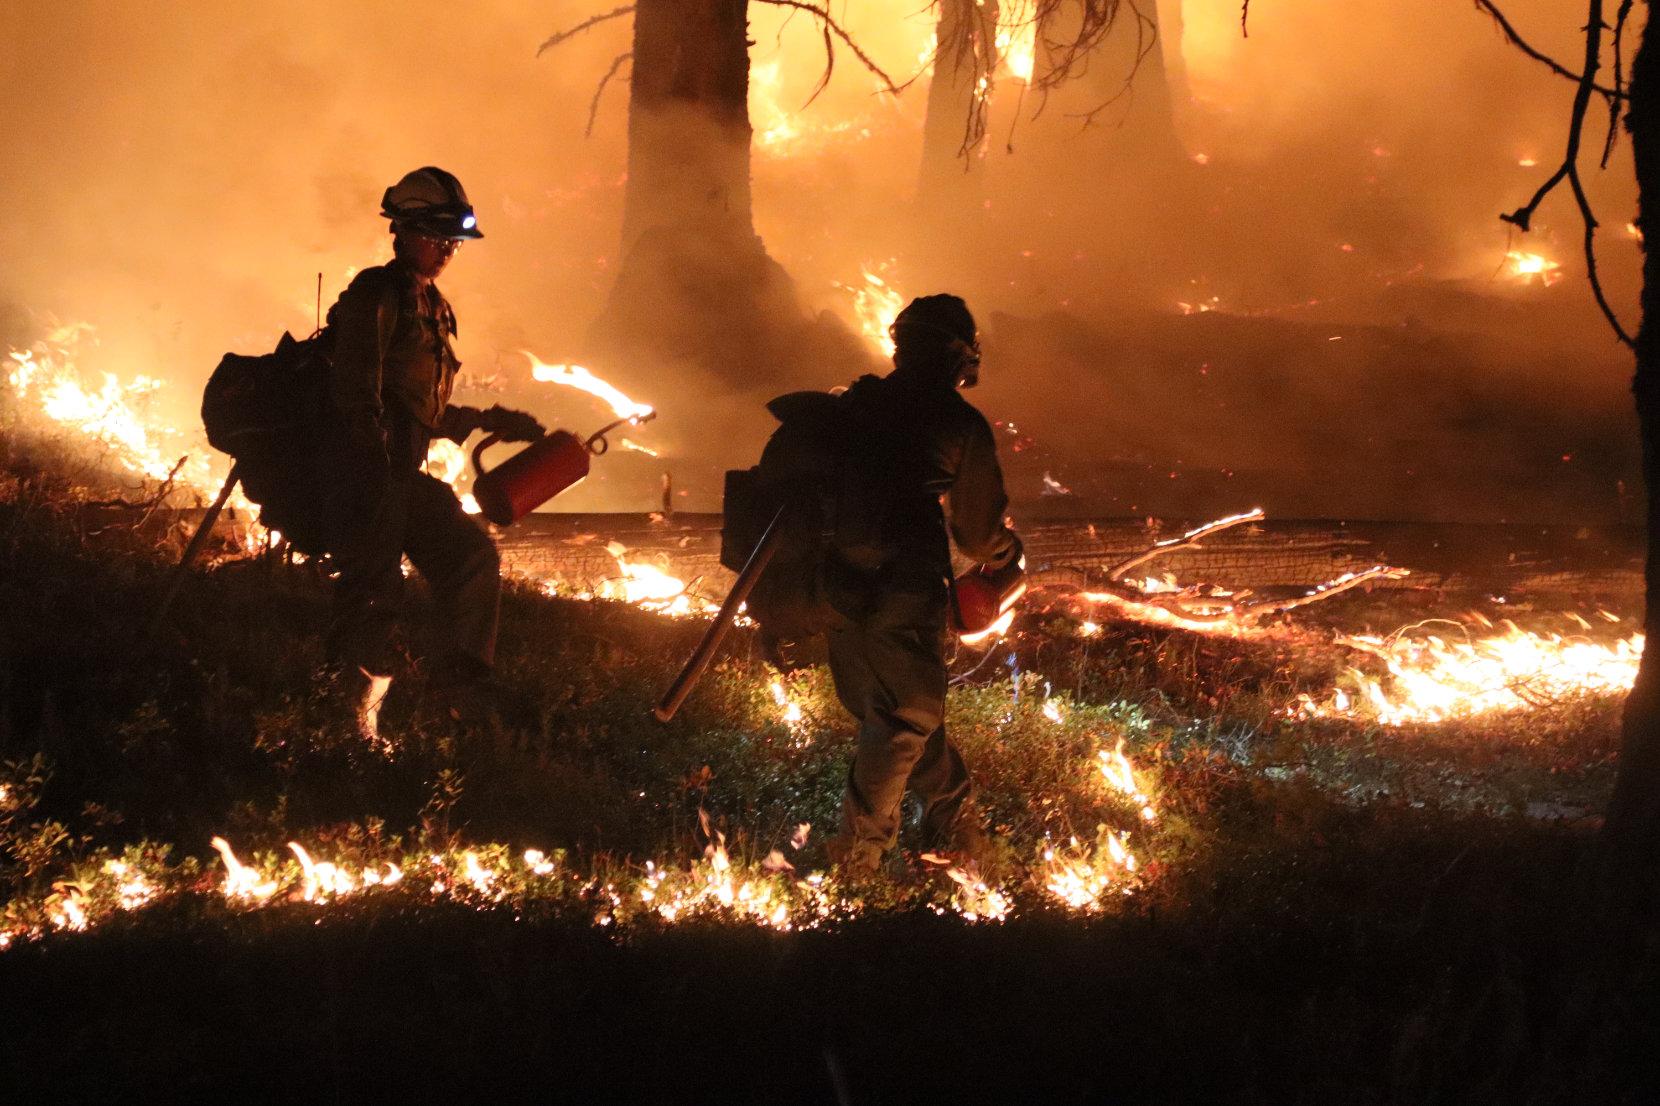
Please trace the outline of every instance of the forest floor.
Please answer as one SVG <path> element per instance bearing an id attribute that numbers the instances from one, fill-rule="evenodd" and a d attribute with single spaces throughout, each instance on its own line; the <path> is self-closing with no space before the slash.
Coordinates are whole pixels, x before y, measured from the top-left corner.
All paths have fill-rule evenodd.
<path id="1" fill-rule="evenodd" d="M 1058 1101 L 1429 1102 L 1642 1100 L 1657 1039 L 1657 933 L 1645 920 L 1591 894 L 1597 819 L 1612 784 L 1619 697 L 1581 695 L 1450 722 L 1387 725 L 1364 714 L 1309 719 L 1295 705 L 1342 685 L 1354 657 L 1310 634 L 1244 640 L 1034 611 L 991 653 L 959 656 L 948 724 L 975 773 L 999 847 L 981 871 L 943 869 L 907 848 L 876 882 L 841 886 L 823 858 L 854 733 L 819 667 L 775 684 L 743 635 L 671 725 L 648 710 L 704 627 L 616 602 L 554 599 L 519 583 L 504 598 L 501 684 L 528 708 L 512 719 L 456 717 L 423 695 L 423 641 L 415 635 L 383 715 L 384 749 L 357 738 L 320 681 L 327 582 L 312 568 L 230 556 L 191 576 L 161 635 L 145 636 L 178 548 L 88 510 L 85 486 L 11 442 L 0 479 L 0 606 L 5 612 L 0 739 L 0 1099 L 100 1100 L 146 1090 L 175 1098 L 322 1101 L 491 1095 L 547 1101 Z M 1387 594 L 1335 598 L 1304 626 L 1393 629 Z"/>

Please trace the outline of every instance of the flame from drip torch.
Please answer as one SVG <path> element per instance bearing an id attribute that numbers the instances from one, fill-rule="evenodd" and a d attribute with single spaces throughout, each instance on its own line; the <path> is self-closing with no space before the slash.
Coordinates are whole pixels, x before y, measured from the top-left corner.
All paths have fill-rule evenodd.
<path id="1" fill-rule="evenodd" d="M 617 418 L 638 421 L 651 416 L 655 410 L 649 405 L 636 403 L 614 386 L 580 365 L 544 363 L 531 351 L 522 351 L 531 363 L 532 375 L 537 382 L 562 384 L 585 392 L 601 400 L 611 407 Z"/>

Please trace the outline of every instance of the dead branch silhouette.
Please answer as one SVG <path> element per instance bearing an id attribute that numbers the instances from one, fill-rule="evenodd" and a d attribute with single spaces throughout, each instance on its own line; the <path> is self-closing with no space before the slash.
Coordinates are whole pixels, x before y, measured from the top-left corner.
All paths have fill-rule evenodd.
<path id="1" fill-rule="evenodd" d="M 576 26 L 552 35 L 539 46 L 535 55 L 540 57 L 542 53 L 597 25 L 633 13 L 636 5 L 629 4 L 591 17 Z"/>
<path id="2" fill-rule="evenodd" d="M 1588 279 L 1598 306 L 1620 341 L 1628 347 L 1634 348 L 1634 342 L 1609 303 L 1600 280 L 1595 251 L 1595 229 L 1599 225 L 1581 180 L 1578 163 L 1585 118 L 1592 94 L 1597 91 L 1595 76 L 1600 66 L 1603 32 L 1609 28 L 1602 18 L 1603 0 L 1590 0 L 1585 32 L 1586 54 L 1570 117 L 1567 147 L 1562 163 L 1538 189 L 1530 201 L 1513 212 L 1501 214 L 1500 219 L 1528 232 L 1531 220 L 1543 200 L 1564 180 L 1568 181 L 1584 226 L 1584 248 Z M 1477 0 L 1478 7 L 1497 14 L 1491 0 Z"/>
<path id="3" fill-rule="evenodd" d="M 600 80 L 592 97 L 587 123 L 584 132 L 584 138 L 591 137 L 597 118 L 602 96 L 608 84 L 615 76 L 623 64 L 633 59 L 633 52 L 629 51 L 616 56 Z"/>

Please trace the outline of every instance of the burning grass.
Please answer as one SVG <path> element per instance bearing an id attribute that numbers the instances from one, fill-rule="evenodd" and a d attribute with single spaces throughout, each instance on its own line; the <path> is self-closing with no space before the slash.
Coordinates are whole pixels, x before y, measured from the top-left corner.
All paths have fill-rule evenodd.
<path id="1" fill-rule="evenodd" d="M 1109 1077 L 1085 1060 L 1106 1026 L 1143 1056 L 1118 1076 L 1150 1090 L 1209 1085 L 1200 1070 L 1236 1086 L 1282 1086 L 1284 1074 L 1379 1082 L 1434 1068 L 1454 1017 L 1483 1003 L 1479 986 L 1434 998 L 1449 963 L 1531 965 L 1539 954 L 1518 941 L 1474 949 L 1464 917 L 1437 914 L 1449 894 L 1466 912 L 1521 902 L 1532 942 L 1569 949 L 1579 920 L 1569 873 L 1581 862 L 1583 821 L 1606 797 L 1618 701 L 1594 690 L 1434 720 L 1297 711 L 1352 678 L 1351 667 L 1390 679 L 1386 659 L 1338 640 L 1345 623 L 1400 606 L 1359 592 L 1338 598 L 1318 618 L 1270 620 L 1265 633 L 1208 635 L 1035 601 L 1009 637 L 958 657 L 950 719 L 1003 845 L 985 872 L 932 869 L 913 855 L 873 885 L 840 888 L 824 871 L 852 731 L 821 668 L 772 677 L 740 646 L 670 727 L 650 722 L 646 709 L 702 627 L 646 609 L 652 600 L 621 591 L 614 600 L 546 596 L 540 584 L 511 587 L 504 609 L 502 679 L 536 717 L 519 725 L 465 724 L 423 697 L 419 635 L 409 641 L 382 728 L 395 742 L 394 756 L 363 747 L 317 681 L 326 593 L 314 567 L 236 556 L 189 581 L 167 635 L 145 644 L 141 634 L 178 539 L 110 523 L 45 456 L 8 437 L 4 495 L 0 496 L 0 598 L 14 614 L 7 626 L 0 841 L 7 890 L 1 964 L 19 1004 L 94 977 L 149 980 L 122 1001 L 127 1017 L 161 1026 L 148 1002 L 219 1009 L 227 994 L 203 1000 L 193 970 L 152 978 L 149 967 L 206 959 L 231 978 L 279 980 L 254 993 L 227 996 L 233 1010 L 266 1011 L 265 1027 L 325 1057 L 329 1049 L 302 1011 L 314 961 L 462 972 L 463 981 L 426 997 L 363 978 L 341 999 L 332 1027 L 371 1053 L 391 1047 L 377 1026 L 386 1009 L 425 1009 L 494 1040 L 496 1017 L 450 1009 L 456 993 L 558 1026 L 573 1047 L 613 1059 L 579 1079 L 544 1041 L 481 1046 L 436 1077 L 438 1086 L 466 1072 L 475 1088 L 531 1057 L 584 1086 L 655 1097 L 622 1053 L 647 1054 L 685 1011 L 653 988 L 670 977 L 710 1023 L 744 1030 L 789 1059 L 774 1094 L 812 1099 L 825 1054 L 870 1057 L 881 1052 L 864 1030 L 790 1026 L 791 995 L 811 993 L 838 1011 L 837 1024 L 869 1026 L 879 989 L 855 981 L 874 963 L 890 974 L 920 971 L 891 944 L 935 951 L 941 971 L 997 1012 L 998 1038 L 920 1013 L 908 1024 L 964 1050 L 962 1071 L 1011 1046 L 1009 1025 L 1045 1026 L 1023 1053 L 1047 1065 L 1025 1087 L 1099 1086 Z M 609 995 L 617 987 L 637 998 L 607 1014 L 547 1009 L 527 988 Z M 1197 1033 L 1241 1051 L 1207 1065 L 1159 1061 Z M 20 1018 L 6 1032 L 26 1050 L 50 1038 L 53 1017 Z M 144 1028 L 129 1038 L 149 1059 L 122 1063 L 167 1064 L 178 1048 Z M 759 965 L 777 961 L 756 932 L 788 932 L 793 952 L 765 983 Z M 1624 629 L 1589 612 L 1571 637 L 1617 642 Z M 234 1011 L 232 1040 L 256 1036 L 260 1020 Z M 1387 1056 L 1356 1051 L 1354 1039 L 1399 1040 Z M 754 1077 L 721 1056 L 708 1064 L 730 1082 Z M 420 1016 L 409 1029 L 425 1049 L 441 1048 Z M 1168 1025 L 1140 997 L 1164 995 Z M 1555 989 L 1555 976 L 1529 975 L 1529 988 Z"/>

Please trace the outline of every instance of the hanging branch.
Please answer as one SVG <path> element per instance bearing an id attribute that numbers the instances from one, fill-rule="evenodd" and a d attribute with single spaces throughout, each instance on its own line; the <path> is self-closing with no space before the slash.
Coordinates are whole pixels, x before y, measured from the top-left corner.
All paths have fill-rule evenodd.
<path id="1" fill-rule="evenodd" d="M 1132 2 L 1130 8 L 1135 20 L 1137 37 L 1135 57 L 1119 91 L 1102 103 L 1081 116 L 1085 128 L 1094 124 L 1095 118 L 1127 95 L 1133 95 L 1133 81 L 1142 64 L 1151 52 L 1158 47 L 1158 31 L 1156 22 L 1142 13 Z"/>
<path id="2" fill-rule="evenodd" d="M 572 28 L 555 34 L 543 42 L 536 51 L 536 56 L 540 57 L 542 53 L 601 23 L 633 13 L 636 5 L 630 4 L 593 16 Z"/>
<path id="3" fill-rule="evenodd" d="M 615 76 L 623 64 L 634 58 L 632 51 L 621 54 L 614 58 L 609 68 L 600 80 L 592 98 L 587 122 L 584 133 L 584 138 L 591 137 L 595 125 L 602 96 L 608 84 Z"/>
<path id="4" fill-rule="evenodd" d="M 1527 233 L 1532 218 L 1542 201 L 1565 179 L 1569 182 L 1584 225 L 1584 248 L 1588 277 L 1596 302 L 1620 341 L 1630 348 L 1635 344 L 1608 302 L 1598 274 L 1594 239 L 1597 222 L 1579 173 L 1578 158 L 1586 114 L 1592 93 L 1597 90 L 1593 80 L 1600 65 L 1602 34 L 1607 27 L 1602 18 L 1602 0 L 1590 0 L 1586 29 L 1586 50 L 1584 68 L 1574 100 L 1570 118 L 1567 148 L 1562 164 L 1540 187 L 1527 204 L 1513 212 L 1500 215 L 1501 219 Z M 1477 0 L 1482 6 L 1491 8 L 1490 0 Z"/>
<path id="5" fill-rule="evenodd" d="M 1240 23 L 1243 38 L 1249 38 L 1248 23 L 1250 4 L 1250 0 L 1242 0 L 1241 17 Z"/>
<path id="6" fill-rule="evenodd" d="M 817 18 L 825 31 L 826 69 L 819 86 L 813 95 L 817 96 L 829 79 L 834 63 L 834 51 L 830 36 L 834 34 L 855 56 L 865 68 L 882 82 L 885 91 L 897 95 L 900 91 L 891 78 L 853 39 L 825 7 L 820 7 L 802 0 L 759 0 L 771 5 L 805 11 Z"/>

